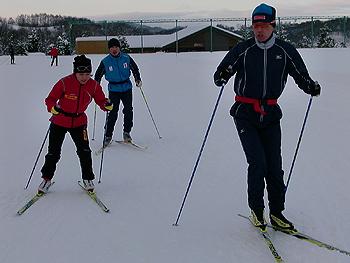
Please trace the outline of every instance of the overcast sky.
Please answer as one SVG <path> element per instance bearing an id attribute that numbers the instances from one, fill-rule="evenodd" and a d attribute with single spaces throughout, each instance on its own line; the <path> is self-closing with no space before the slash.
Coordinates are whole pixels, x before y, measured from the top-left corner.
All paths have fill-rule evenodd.
<path id="1" fill-rule="evenodd" d="M 0 0 L 0 17 L 5 18 L 14 18 L 21 14 L 34 14 L 43 13 L 66 16 L 85 17 L 97 21 L 101 20 L 144 19 L 152 19 L 213 18 L 233 18 L 250 17 L 252 10 L 262 2 L 255 0 L 243 0 L 239 1 L 229 0 L 179 0 L 175 1 L 169 0 L 127 0 L 123 1 L 93 0 L 60 0 L 56 1 L 44 0 Z M 277 9 L 277 16 L 285 17 L 288 16 L 350 16 L 350 0 L 300 0 L 284 1 L 272 0 L 264 3 L 272 5 Z"/>

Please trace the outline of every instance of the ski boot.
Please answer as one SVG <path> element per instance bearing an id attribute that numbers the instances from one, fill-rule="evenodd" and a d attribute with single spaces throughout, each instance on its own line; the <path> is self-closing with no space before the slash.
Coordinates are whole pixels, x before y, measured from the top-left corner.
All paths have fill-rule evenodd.
<path id="1" fill-rule="evenodd" d="M 267 223 L 264 216 L 264 210 L 262 209 L 259 209 L 255 210 L 251 210 L 252 216 L 251 215 L 251 220 L 253 225 L 260 228 L 262 232 L 266 231 L 266 227 Z"/>
<path id="2" fill-rule="evenodd" d="M 94 185 L 93 180 L 89 180 L 83 179 L 83 183 L 86 190 L 90 192 L 93 192 L 94 190 Z"/>
<path id="3" fill-rule="evenodd" d="M 282 229 L 280 230 L 288 231 L 292 232 L 297 231 L 294 227 L 294 224 L 285 218 L 282 214 L 282 212 L 270 212 L 270 219 L 271 225 L 275 228 Z"/>
<path id="4" fill-rule="evenodd" d="M 130 132 L 125 132 L 124 130 L 123 135 L 124 142 L 125 141 L 131 142 L 132 138 L 131 137 Z"/>
<path id="5" fill-rule="evenodd" d="M 38 188 L 38 194 L 43 194 L 47 193 L 48 190 L 51 184 L 51 180 L 46 178 L 43 178 L 43 180 L 40 184 Z"/>

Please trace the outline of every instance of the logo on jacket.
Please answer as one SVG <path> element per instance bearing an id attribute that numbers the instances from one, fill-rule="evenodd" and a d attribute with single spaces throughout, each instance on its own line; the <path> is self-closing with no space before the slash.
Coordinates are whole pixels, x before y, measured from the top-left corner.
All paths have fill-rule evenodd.
<path id="1" fill-rule="evenodd" d="M 65 99 L 76 100 L 77 100 L 77 95 L 73 94 L 65 94 L 64 97 Z"/>
<path id="2" fill-rule="evenodd" d="M 109 71 L 113 71 L 113 67 L 111 66 L 109 66 Z"/>
<path id="3" fill-rule="evenodd" d="M 124 68 L 127 68 L 127 63 L 123 63 Z"/>
<path id="4" fill-rule="evenodd" d="M 282 55 L 276 55 L 276 60 L 281 60 L 282 59 Z"/>

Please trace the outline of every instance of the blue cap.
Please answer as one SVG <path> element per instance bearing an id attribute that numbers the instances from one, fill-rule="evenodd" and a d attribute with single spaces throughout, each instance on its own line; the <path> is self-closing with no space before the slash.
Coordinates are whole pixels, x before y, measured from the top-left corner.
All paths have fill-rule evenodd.
<path id="1" fill-rule="evenodd" d="M 273 22 L 276 18 L 276 10 L 275 8 L 264 3 L 262 3 L 253 10 L 252 17 L 252 23 L 262 22 L 269 23 Z"/>

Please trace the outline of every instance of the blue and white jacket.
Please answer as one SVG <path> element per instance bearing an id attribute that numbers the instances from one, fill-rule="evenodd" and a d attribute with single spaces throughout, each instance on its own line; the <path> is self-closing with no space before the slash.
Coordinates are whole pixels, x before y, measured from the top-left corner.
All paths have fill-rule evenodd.
<path id="1" fill-rule="evenodd" d="M 120 52 L 116 58 L 110 54 L 103 59 L 100 64 L 95 74 L 95 79 L 99 84 L 104 74 L 105 78 L 108 82 L 108 90 L 115 92 L 124 92 L 132 88 L 132 84 L 130 80 L 131 71 L 132 72 L 136 81 L 142 80 L 141 79 L 138 67 L 134 60 L 127 54 Z"/>

